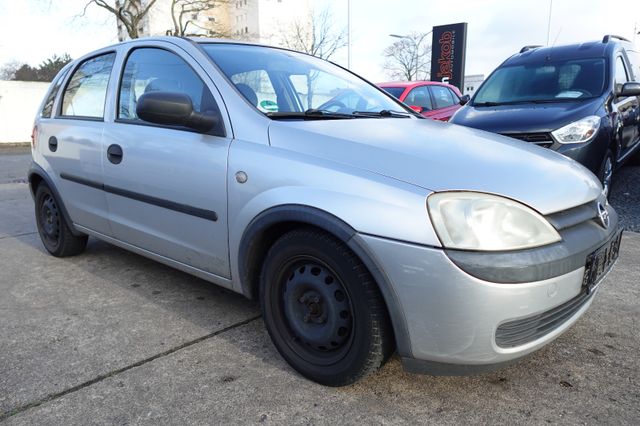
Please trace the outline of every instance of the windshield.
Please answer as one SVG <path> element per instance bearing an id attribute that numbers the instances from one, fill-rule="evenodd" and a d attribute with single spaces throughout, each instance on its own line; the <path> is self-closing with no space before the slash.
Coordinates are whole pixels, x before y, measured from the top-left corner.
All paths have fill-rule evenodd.
<path id="1" fill-rule="evenodd" d="M 405 88 L 403 87 L 382 87 L 383 90 L 398 99 L 399 99 L 402 94 L 405 90 Z"/>
<path id="2" fill-rule="evenodd" d="M 555 62 L 551 61 L 540 64 L 530 64 L 504 67 L 496 70 L 482 86 L 477 93 L 473 101 L 473 105 L 514 103 L 523 102 L 561 102 L 569 100 L 578 100 L 595 97 L 602 94 L 605 84 L 605 60 L 601 58 L 590 58 Z"/>
<path id="3" fill-rule="evenodd" d="M 327 119 L 340 114 L 352 114 L 356 112 L 369 112 L 373 113 L 393 111 L 407 113 L 406 109 L 379 90 L 352 74 L 326 61 L 307 55 L 281 49 L 239 44 L 206 43 L 201 46 L 246 99 L 260 111 L 273 117 L 287 113 L 299 113 L 324 111 L 335 115 L 326 114 Z"/>

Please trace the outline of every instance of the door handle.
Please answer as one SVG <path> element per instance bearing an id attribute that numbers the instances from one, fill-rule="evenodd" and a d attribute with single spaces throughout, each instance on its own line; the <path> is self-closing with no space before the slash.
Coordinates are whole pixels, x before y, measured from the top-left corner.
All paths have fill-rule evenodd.
<path id="1" fill-rule="evenodd" d="M 57 139 L 55 136 L 51 136 L 48 141 L 49 148 L 51 152 L 55 152 L 57 151 L 58 143 Z"/>
<path id="2" fill-rule="evenodd" d="M 114 164 L 120 164 L 123 158 L 123 153 L 122 149 L 119 145 L 115 144 L 113 144 L 108 147 L 107 152 L 107 157 L 110 162 Z"/>

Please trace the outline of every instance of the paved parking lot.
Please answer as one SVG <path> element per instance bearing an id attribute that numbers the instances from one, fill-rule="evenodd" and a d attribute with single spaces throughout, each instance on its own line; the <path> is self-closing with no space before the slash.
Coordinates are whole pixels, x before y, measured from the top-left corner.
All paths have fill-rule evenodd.
<path id="1" fill-rule="evenodd" d="M 640 417 L 640 262 L 640 235 L 629 231 L 624 238 L 621 259 L 607 279 L 590 311 L 568 332 L 541 351 L 502 371 L 473 377 L 435 377 L 404 374 L 397 359 L 392 359 L 380 372 L 355 385 L 337 389 L 320 387 L 302 378 L 289 368 L 272 347 L 256 306 L 240 296 L 144 258 L 92 239 L 83 255 L 60 260 L 46 255 L 36 232 L 32 203 L 24 177 L 29 157 L 22 152 L 0 153 L 0 424 L 162 424 L 281 423 L 306 424 L 433 423 L 440 424 L 489 423 L 638 424 Z M 640 167 L 626 169 L 625 194 L 616 192 L 612 198 L 631 224 L 639 207 Z"/>

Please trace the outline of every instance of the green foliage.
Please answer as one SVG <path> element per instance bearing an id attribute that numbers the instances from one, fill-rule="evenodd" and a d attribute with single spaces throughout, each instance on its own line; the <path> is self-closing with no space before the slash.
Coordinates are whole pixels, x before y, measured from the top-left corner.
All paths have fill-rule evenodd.
<path id="1" fill-rule="evenodd" d="M 27 64 L 23 64 L 15 70 L 12 80 L 31 81 L 50 82 L 65 65 L 69 63 L 72 59 L 69 54 L 66 53 L 61 56 L 54 55 L 44 61 L 37 67 L 32 67 Z"/>

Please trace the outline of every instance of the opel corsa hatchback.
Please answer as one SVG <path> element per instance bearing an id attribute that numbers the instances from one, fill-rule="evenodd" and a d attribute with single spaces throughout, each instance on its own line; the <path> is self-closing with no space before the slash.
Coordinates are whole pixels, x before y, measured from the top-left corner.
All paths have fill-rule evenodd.
<path id="1" fill-rule="evenodd" d="M 556 153 L 509 138 L 421 118 L 386 93 L 344 69 L 317 58 L 281 49 L 202 39 L 161 38 L 138 40 L 108 47 L 76 60 L 58 74 L 35 122 L 29 183 L 34 197 L 37 225 L 44 247 L 56 257 L 80 254 L 90 235 L 261 301 L 266 326 L 278 351 L 301 374 L 324 385 L 347 385 L 380 367 L 396 350 L 408 370 L 433 374 L 466 374 L 494 368 L 537 350 L 568 329 L 589 307 L 602 279 L 617 259 L 621 235 L 615 211 L 608 205 L 597 178 L 579 164 Z M 355 109 L 331 99 L 347 90 L 359 97 Z"/>

